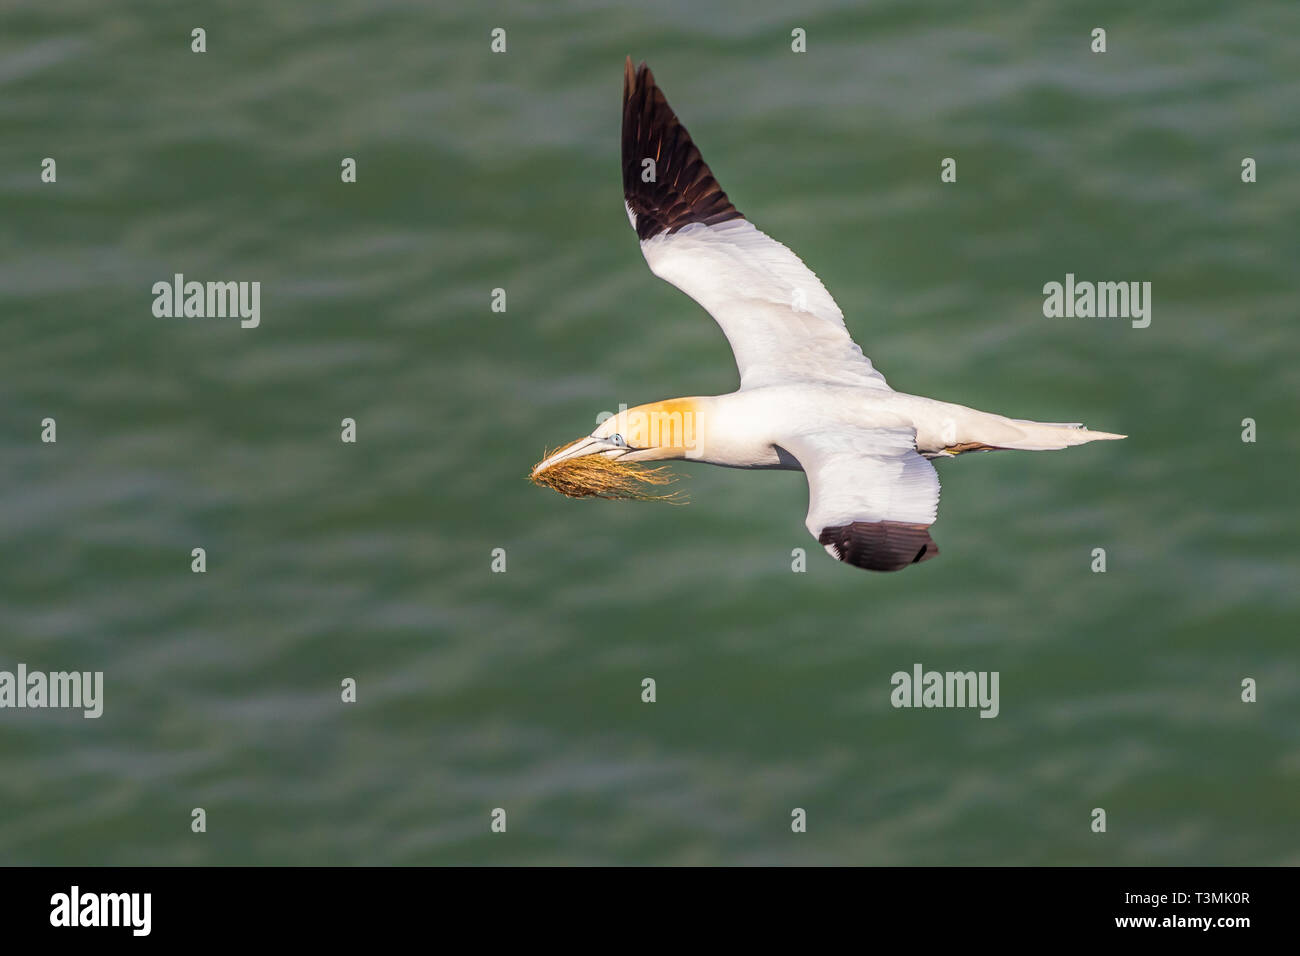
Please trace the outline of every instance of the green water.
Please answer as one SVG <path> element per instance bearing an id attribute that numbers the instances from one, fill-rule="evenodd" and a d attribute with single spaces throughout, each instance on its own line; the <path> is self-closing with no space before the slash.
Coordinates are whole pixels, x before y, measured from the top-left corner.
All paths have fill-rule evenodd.
<path id="1" fill-rule="evenodd" d="M 1296 256 L 1300 245 L 1300 7 L 1293 3 L 717 4 L 349 2 L 221 5 L 30 3 L 0 13 L 0 534 L 0 668 L 104 671 L 104 714 L 0 709 L 0 863 L 1300 864 L 1300 676 L 1297 672 Z M 894 387 L 1020 417 L 1087 423 L 1131 438 L 1057 453 L 978 455 L 940 464 L 939 559 L 897 575 L 872 575 L 832 562 L 806 533 L 803 475 L 688 467 L 689 507 L 566 500 L 524 480 L 542 450 L 590 431 L 602 409 L 734 388 L 736 374 L 723 336 L 695 304 L 647 271 L 622 208 L 617 149 L 624 54 L 647 59 L 737 207 L 804 257 L 839 300 L 851 330 Z M 891 673 L 925 668 L 1000 671 L 1000 715 L 890 707 Z M 151 286 L 179 272 L 192 279 L 261 281 L 261 324 L 153 317 Z M 1041 287 L 1071 272 L 1081 279 L 1151 281 L 1153 323 L 1043 317 Z M 1108 29 L 1108 53 L 1088 51 L 1094 26 Z M 807 573 L 791 573 L 791 549 L 808 548 Z M 357 159 L 358 182 L 340 183 L 342 158 Z M 193 27 L 207 29 L 207 53 L 189 52 Z M 1258 183 L 1240 182 L 1244 156 L 1258 161 Z M 940 183 L 939 160 L 952 156 L 958 182 Z M 496 26 L 507 29 L 507 54 L 488 51 Z M 357 420 L 357 443 L 339 441 L 342 418 Z M 1244 677 L 1258 681 L 1258 703 L 1240 702 Z M 792 28 L 807 30 L 807 53 L 790 52 Z M 57 160 L 57 183 L 40 182 L 42 158 Z M 1107 810 L 1107 833 L 1090 832 L 1092 808 Z M 807 833 L 791 833 L 792 808 L 807 810 Z M 194 547 L 207 549 L 207 573 L 190 572 Z M 657 703 L 641 703 L 642 678 L 657 681 Z M 206 809 L 207 833 L 190 832 L 194 807 Z M 39 440 L 45 417 L 57 420 L 57 443 Z M 507 810 L 506 834 L 488 829 L 496 807 Z"/>

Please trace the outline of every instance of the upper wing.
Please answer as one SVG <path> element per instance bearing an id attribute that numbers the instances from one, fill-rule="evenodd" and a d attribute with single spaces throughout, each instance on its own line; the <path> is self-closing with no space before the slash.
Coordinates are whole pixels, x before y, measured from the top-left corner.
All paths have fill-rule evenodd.
<path id="1" fill-rule="evenodd" d="M 938 555 L 938 548 L 927 530 L 936 518 L 940 487 L 935 467 L 916 451 L 914 430 L 902 428 L 848 429 L 810 433 L 781 443 L 799 462 L 807 476 L 810 497 L 806 526 L 834 558 L 862 568 L 880 571 L 895 571 Z"/>
<path id="2" fill-rule="evenodd" d="M 651 270 L 692 297 L 715 318 L 731 345 L 741 377 L 741 387 L 811 381 L 889 388 L 847 332 L 841 311 L 814 273 L 790 250 L 754 227 L 737 211 L 718 184 L 644 63 L 634 72 L 630 58 L 626 61 L 623 108 L 622 159 L 626 209 Z"/>

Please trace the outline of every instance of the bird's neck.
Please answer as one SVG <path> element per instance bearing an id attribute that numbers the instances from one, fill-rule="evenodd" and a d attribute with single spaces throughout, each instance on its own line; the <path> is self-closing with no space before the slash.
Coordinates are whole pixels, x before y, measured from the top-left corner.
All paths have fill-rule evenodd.
<path id="1" fill-rule="evenodd" d="M 736 467 L 783 467 L 782 462 L 770 435 L 771 420 L 784 409 L 751 393 L 737 392 L 721 395 L 670 399 L 627 410 L 622 432 L 629 445 L 641 450 L 627 456 L 630 461 L 646 461 L 680 459 Z"/>

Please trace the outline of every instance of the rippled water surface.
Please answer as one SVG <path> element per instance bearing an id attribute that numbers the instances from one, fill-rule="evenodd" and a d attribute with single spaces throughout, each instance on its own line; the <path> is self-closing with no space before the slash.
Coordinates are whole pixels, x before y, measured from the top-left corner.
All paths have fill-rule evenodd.
<path id="1" fill-rule="evenodd" d="M 1300 862 L 1300 679 L 1297 675 L 1297 302 L 1300 10 L 1294 3 L 1022 4 L 404 4 L 230 3 L 200 15 L 173 4 L 32 3 L 6 7 L 0 39 L 0 668 L 103 670 L 105 714 L 0 710 L 0 863 L 528 863 L 1215 864 Z M 804 530 L 804 477 L 688 466 L 689 507 L 565 500 L 524 480 L 542 450 L 590 431 L 602 409 L 735 387 L 727 343 L 700 308 L 647 271 L 621 207 L 617 130 L 624 54 L 647 59 L 737 207 L 805 257 L 843 307 L 850 329 L 896 388 L 1041 421 L 1081 421 L 1131 438 L 1059 453 L 982 455 L 941 463 L 940 559 L 896 575 L 870 575 L 829 560 Z M 890 674 L 924 667 L 1000 671 L 1001 715 L 890 707 Z M 193 279 L 261 281 L 261 323 L 153 318 L 150 286 L 179 272 Z M 1152 324 L 1042 317 L 1042 285 L 1065 277 L 1152 282 Z M 489 30 L 506 28 L 508 53 L 489 53 Z M 1108 29 L 1108 53 L 1088 51 L 1094 26 Z M 358 183 L 340 183 L 342 157 L 358 160 Z M 939 162 L 958 160 L 957 183 L 939 183 Z M 791 549 L 808 548 L 807 573 L 791 573 Z M 208 53 L 189 52 L 193 27 L 206 28 Z M 207 574 L 190 573 L 192 548 L 207 549 Z M 1108 833 L 1089 831 L 1092 808 L 1107 809 Z M 357 444 L 338 440 L 343 417 L 357 420 Z M 208 833 L 190 833 L 192 808 L 207 810 Z M 508 833 L 488 832 L 495 807 L 507 809 Z M 1258 703 L 1239 701 L 1244 677 L 1258 680 Z M 42 158 L 57 159 L 57 183 L 40 183 Z M 807 810 L 807 834 L 790 833 L 793 807 Z M 1258 183 L 1240 182 L 1244 156 L 1258 161 Z M 642 678 L 657 680 L 657 703 L 640 702 Z M 506 549 L 507 573 L 489 572 L 492 549 Z M 793 28 L 807 30 L 807 54 L 790 52 Z M 1239 440 L 1244 417 L 1259 423 L 1256 444 Z M 343 678 L 357 680 L 356 704 L 339 701 Z M 39 441 L 45 417 L 57 420 L 57 444 Z M 1089 571 L 1096 547 L 1107 549 L 1107 573 Z"/>

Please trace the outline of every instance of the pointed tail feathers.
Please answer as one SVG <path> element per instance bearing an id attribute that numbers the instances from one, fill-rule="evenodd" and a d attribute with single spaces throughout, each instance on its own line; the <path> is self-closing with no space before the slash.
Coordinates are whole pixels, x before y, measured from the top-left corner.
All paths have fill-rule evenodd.
<path id="1" fill-rule="evenodd" d="M 1112 440 L 1125 439 L 1127 435 L 1089 430 L 1080 423 L 1047 423 L 1013 419 L 1007 419 L 1023 437 L 1016 437 L 1012 443 L 1000 442 L 1000 447 L 1021 450 L 1058 450 L 1099 440 Z"/>

